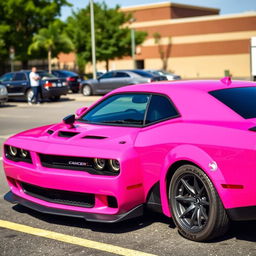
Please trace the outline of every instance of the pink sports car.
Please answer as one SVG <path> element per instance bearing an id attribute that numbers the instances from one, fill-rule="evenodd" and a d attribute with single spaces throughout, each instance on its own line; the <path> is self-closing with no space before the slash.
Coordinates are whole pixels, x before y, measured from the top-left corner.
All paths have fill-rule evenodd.
<path id="1" fill-rule="evenodd" d="M 102 98 L 95 104 L 90 107 L 77 110 L 76 114 L 64 118 L 62 123 L 40 127 L 23 132 L 9 138 L 4 145 L 4 167 L 10 190 L 4 197 L 7 201 L 25 206 L 44 213 L 81 217 L 88 221 L 107 222 L 117 222 L 142 215 L 145 207 L 163 212 L 167 217 L 172 217 L 180 233 L 186 238 L 197 241 L 210 240 L 225 233 L 231 220 L 256 220 L 256 148 L 255 144 L 256 128 L 256 83 L 244 81 L 233 81 L 229 78 L 224 78 L 219 81 L 189 81 L 169 82 L 129 86 L 117 89 Z"/>

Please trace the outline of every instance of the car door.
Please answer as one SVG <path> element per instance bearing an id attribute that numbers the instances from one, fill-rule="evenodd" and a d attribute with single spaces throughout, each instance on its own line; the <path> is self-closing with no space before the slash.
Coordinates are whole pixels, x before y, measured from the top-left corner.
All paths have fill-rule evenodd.
<path id="1" fill-rule="evenodd" d="M 115 82 L 115 72 L 113 71 L 111 71 L 106 73 L 97 79 L 98 80 L 97 87 L 97 92 L 100 93 L 106 93 L 112 90 L 113 83 Z"/>
<path id="2" fill-rule="evenodd" d="M 11 93 L 18 95 L 24 95 L 24 94 L 26 90 L 29 86 L 29 82 L 27 77 L 25 73 L 23 72 L 16 72 L 11 83 L 10 88 Z"/>
<path id="3" fill-rule="evenodd" d="M 115 78 L 111 87 L 112 90 L 120 87 L 132 84 L 132 80 L 130 75 L 126 72 L 122 71 L 117 71 L 114 78 Z"/>

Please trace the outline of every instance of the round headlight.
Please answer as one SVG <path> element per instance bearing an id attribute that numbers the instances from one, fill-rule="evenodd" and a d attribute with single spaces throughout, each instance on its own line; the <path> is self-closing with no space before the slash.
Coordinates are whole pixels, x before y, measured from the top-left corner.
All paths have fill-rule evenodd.
<path id="1" fill-rule="evenodd" d="M 21 155 L 24 159 L 25 158 L 28 156 L 28 151 L 27 151 L 23 149 L 21 149 Z"/>
<path id="2" fill-rule="evenodd" d="M 106 162 L 106 160 L 105 159 L 95 158 L 94 159 L 94 164 L 96 169 L 99 170 L 103 170 L 105 166 Z"/>
<path id="3" fill-rule="evenodd" d="M 12 156 L 16 156 L 18 151 L 16 147 L 9 146 L 9 152 L 11 155 Z"/>
<path id="4" fill-rule="evenodd" d="M 120 169 L 120 164 L 118 160 L 114 160 L 113 159 L 109 160 L 110 167 L 111 167 L 113 171 L 118 172 Z"/>

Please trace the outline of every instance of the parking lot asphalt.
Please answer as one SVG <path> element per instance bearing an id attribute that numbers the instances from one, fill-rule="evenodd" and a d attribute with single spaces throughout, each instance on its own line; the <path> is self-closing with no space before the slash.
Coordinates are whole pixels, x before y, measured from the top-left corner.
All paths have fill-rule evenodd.
<path id="1" fill-rule="evenodd" d="M 36 212 L 18 205 L 12 205 L 3 200 L 3 195 L 8 192 L 8 188 L 3 171 L 2 162 L 0 157 L 0 255 L 6 256 L 17 255 L 29 255 L 33 256 L 44 255 L 79 255 L 94 256 L 123 255 L 142 256 L 157 255 L 161 256 L 170 255 L 213 255 L 231 255 L 256 256 L 256 221 L 232 223 L 231 228 L 223 238 L 206 243 L 198 243 L 186 240 L 179 235 L 171 219 L 159 214 L 148 212 L 143 217 L 115 224 L 105 224 L 86 222 L 82 219 L 60 216 L 49 215 Z M 1 156 L 3 142 L 11 135 L 23 130 L 47 124 L 59 122 L 66 116 L 75 112 L 75 110 L 83 106 L 88 106 L 101 97 L 87 97 L 77 94 L 64 97 L 58 102 L 52 102 L 44 103 L 38 106 L 30 106 L 23 102 L 12 101 L 0 107 L 0 130 Z"/>

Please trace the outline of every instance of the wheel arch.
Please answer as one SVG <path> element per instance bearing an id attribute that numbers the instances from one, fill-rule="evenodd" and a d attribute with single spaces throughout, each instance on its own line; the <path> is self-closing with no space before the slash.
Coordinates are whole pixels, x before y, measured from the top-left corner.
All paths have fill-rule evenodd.
<path id="1" fill-rule="evenodd" d="M 87 82 L 85 83 L 83 83 L 81 88 L 81 92 L 83 92 L 84 85 L 85 86 L 89 86 L 91 90 L 91 95 L 94 95 L 95 94 L 94 90 L 94 86 L 91 84 Z"/>
<path id="2" fill-rule="evenodd" d="M 171 218 L 171 214 L 169 204 L 168 195 L 169 183 L 173 175 L 178 168 L 183 165 L 188 164 L 193 165 L 203 170 L 209 178 L 213 184 L 219 195 L 221 200 L 222 200 L 221 196 L 223 192 L 223 190 L 220 185 L 221 184 L 225 183 L 225 179 L 217 163 L 217 167 L 216 170 L 213 170 L 210 165 L 213 163 L 216 163 L 212 157 L 199 147 L 191 145 L 182 145 L 175 148 L 167 154 L 162 170 L 160 177 L 160 194 L 163 213 Z"/>

